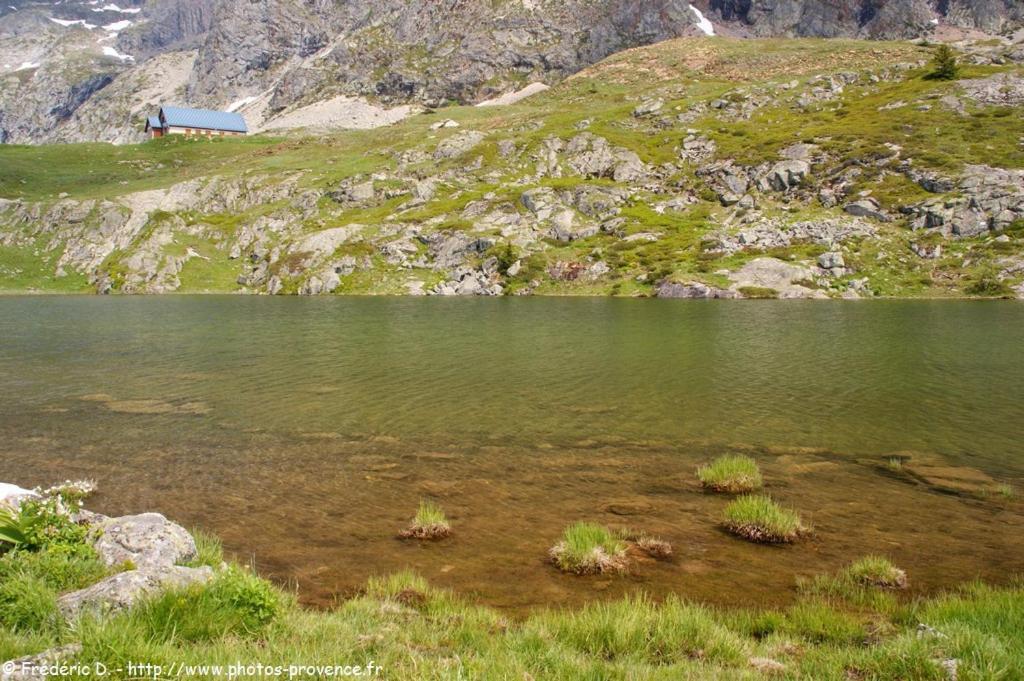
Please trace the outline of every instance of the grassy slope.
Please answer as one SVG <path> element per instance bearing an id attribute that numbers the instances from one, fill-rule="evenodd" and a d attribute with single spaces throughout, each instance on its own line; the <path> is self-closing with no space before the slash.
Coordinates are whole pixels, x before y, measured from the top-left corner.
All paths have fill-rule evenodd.
<path id="1" fill-rule="evenodd" d="M 622 53 L 515 107 L 455 107 L 411 118 L 391 128 L 311 137 L 228 139 L 199 143 L 167 139 L 122 148 L 96 144 L 41 147 L 0 147 L 0 197 L 52 202 L 63 192 L 74 199 L 107 198 L 205 176 L 281 175 L 302 170 L 301 185 L 326 189 L 351 176 L 395 170 L 397 153 L 412 149 L 432 150 L 438 141 L 459 131 L 430 131 L 430 124 L 448 117 L 490 135 L 472 154 L 484 156 L 484 168 L 471 174 L 468 187 L 443 189 L 432 202 L 402 215 L 402 221 L 433 229 L 470 227 L 459 213 L 471 201 L 491 192 L 516 204 L 523 188 L 510 185 L 533 169 L 512 166 L 498 156 L 497 141 L 510 138 L 530 150 L 549 136 L 572 137 L 582 119 L 590 120 L 589 131 L 637 152 L 648 164 L 676 161 L 675 149 L 691 127 L 717 142 L 718 156 L 746 163 L 776 161 L 779 150 L 797 141 L 815 141 L 837 160 L 873 158 L 889 142 L 898 142 L 917 167 L 950 173 L 971 162 L 1010 168 L 1024 168 L 1024 119 L 1016 112 L 990 107 L 960 117 L 934 100 L 957 89 L 955 83 L 924 80 L 920 68 L 903 81 L 849 87 L 840 98 L 794 114 L 792 100 L 814 74 L 871 69 L 928 58 L 928 49 L 902 43 L 806 40 L 727 41 L 717 40 L 678 40 Z M 710 261 L 701 257 L 701 239 L 726 217 L 727 210 L 708 200 L 680 214 L 657 214 L 649 204 L 672 196 L 643 194 L 623 209 L 627 233 L 655 230 L 663 235 L 658 242 L 627 244 L 602 234 L 569 244 L 549 243 L 546 251 L 531 257 L 519 278 L 521 285 L 557 260 L 580 261 L 596 253 L 613 267 L 613 275 L 598 283 L 545 281 L 537 293 L 650 293 L 650 282 L 669 274 L 721 284 L 714 271 L 737 267 L 759 253 L 745 253 Z M 958 295 L 987 268 L 993 254 L 982 239 L 950 243 L 942 259 L 932 262 L 906 256 L 911 233 L 898 222 L 881 228 L 882 238 L 854 245 L 850 261 L 881 295 Z M 633 108 L 647 96 L 664 98 L 666 112 L 685 111 L 699 101 L 755 93 L 764 85 L 794 81 L 801 83 L 791 98 L 758 109 L 749 120 L 724 121 L 711 114 L 661 130 L 631 116 Z M 194 260 L 182 272 L 183 291 L 233 290 L 239 265 L 221 254 L 213 266 Z M 928 195 L 901 176 L 881 176 L 868 170 L 858 180 L 857 190 L 869 190 L 891 211 Z M 404 199 L 396 199 L 373 207 L 341 211 L 325 202 L 319 219 L 308 221 L 309 230 L 358 222 L 373 231 Z M 343 281 L 339 293 L 383 293 L 401 291 L 407 274 L 376 259 L 374 273 L 357 272 Z M 764 211 L 791 219 L 815 219 L 840 213 L 812 205 L 778 205 Z M 244 218 L 238 216 L 198 215 L 191 219 L 229 231 Z M 439 163 L 431 160 L 412 168 L 426 175 L 465 164 L 464 158 Z M 775 256 L 813 258 L 822 247 L 796 244 Z M 558 188 L 601 183 L 567 176 L 540 182 Z M 81 281 L 58 282 L 39 277 L 36 286 L 67 291 Z M 0 270 L 0 289 L 24 289 L 23 281 Z M 966 66 L 963 77 L 984 76 L 998 68 Z M 690 170 L 677 178 L 683 185 L 701 188 Z M 998 255 L 1013 255 L 1022 249 L 1017 243 L 1002 247 Z M 908 106 L 880 109 L 899 100 Z M 13 256 L 0 252 L 0 266 Z M 934 105 L 919 111 L 920 100 Z M 437 275 L 417 271 L 420 279 Z M 500 179 L 483 177 L 496 170 Z"/>

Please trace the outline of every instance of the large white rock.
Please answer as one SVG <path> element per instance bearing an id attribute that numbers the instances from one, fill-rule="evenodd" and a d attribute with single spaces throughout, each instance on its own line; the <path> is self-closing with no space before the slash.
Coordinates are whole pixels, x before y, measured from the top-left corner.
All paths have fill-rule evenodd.
<path id="1" fill-rule="evenodd" d="M 11 508 L 17 508 L 21 502 L 27 499 L 36 498 L 39 496 L 36 492 L 22 488 L 13 484 L 0 482 L 0 507 Z"/>

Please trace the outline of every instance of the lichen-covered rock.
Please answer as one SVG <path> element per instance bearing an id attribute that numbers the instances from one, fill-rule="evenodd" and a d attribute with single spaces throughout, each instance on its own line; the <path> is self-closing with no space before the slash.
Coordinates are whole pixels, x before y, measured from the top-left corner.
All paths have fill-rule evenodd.
<path id="1" fill-rule="evenodd" d="M 6 662 L 0 667 L 0 681 L 43 681 L 47 678 L 46 669 L 74 657 L 82 651 L 82 644 L 74 643 Z"/>
<path id="2" fill-rule="evenodd" d="M 131 564 L 139 568 L 165 568 L 195 558 L 196 546 L 194 539 L 185 529 L 158 513 L 143 514 L 106 519 L 94 526 L 97 536 L 94 546 L 102 561 L 109 566 Z"/>
<path id="3" fill-rule="evenodd" d="M 113 575 L 87 588 L 63 595 L 58 600 L 58 610 L 65 619 L 71 621 L 86 612 L 101 614 L 116 612 L 129 608 L 143 597 L 163 590 L 207 583 L 213 578 L 213 570 L 209 567 L 192 568 L 180 566 L 166 566 L 132 570 Z"/>
<path id="4" fill-rule="evenodd" d="M 713 287 L 701 282 L 677 282 L 665 280 L 658 283 L 655 288 L 656 297 L 661 298 L 692 299 L 732 299 L 740 297 L 735 291 Z"/>

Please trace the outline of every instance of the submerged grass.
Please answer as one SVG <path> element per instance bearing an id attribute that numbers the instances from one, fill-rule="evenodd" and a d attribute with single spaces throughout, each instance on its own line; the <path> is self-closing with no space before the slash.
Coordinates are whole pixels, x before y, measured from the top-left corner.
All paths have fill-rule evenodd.
<path id="1" fill-rule="evenodd" d="M 418 510 L 409 527 L 401 532 L 400 536 L 404 538 L 427 539 L 438 539 L 446 537 L 451 534 L 450 524 L 442 508 L 435 502 L 425 500 L 420 503 Z"/>
<path id="2" fill-rule="evenodd" d="M 888 559 L 877 556 L 868 556 L 855 562 L 848 568 L 847 572 L 854 581 L 864 585 L 886 588 L 901 589 L 907 587 L 907 577 L 905 571 L 896 567 Z"/>
<path id="3" fill-rule="evenodd" d="M 790 509 L 783 508 L 766 495 L 745 495 L 731 502 L 725 509 L 725 526 L 730 532 L 754 542 L 767 543 L 790 543 L 809 533 L 809 529 L 802 522 L 799 514 Z"/>
<path id="4" fill-rule="evenodd" d="M 561 539 L 549 552 L 554 563 L 563 571 L 582 575 L 624 571 L 626 567 L 626 544 L 612 532 L 603 526 L 586 522 L 578 522 L 566 528 Z"/>
<path id="5" fill-rule="evenodd" d="M 717 458 L 712 462 L 697 469 L 697 477 L 705 488 L 718 492 L 734 493 L 749 492 L 761 488 L 763 484 L 762 476 L 756 462 L 750 457 L 743 455 L 725 455 Z"/>

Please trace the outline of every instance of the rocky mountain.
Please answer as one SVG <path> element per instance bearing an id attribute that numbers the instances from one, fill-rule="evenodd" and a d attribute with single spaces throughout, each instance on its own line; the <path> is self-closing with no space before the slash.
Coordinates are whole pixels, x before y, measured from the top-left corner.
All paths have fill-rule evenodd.
<path id="1" fill-rule="evenodd" d="M 327 102 L 345 104 L 328 117 L 334 124 L 361 127 L 394 119 L 375 110 L 368 116 L 354 113 L 350 103 L 361 98 L 386 107 L 409 103 L 430 107 L 487 100 L 537 82 L 552 84 L 620 50 L 676 37 L 714 33 L 741 36 L 801 36 L 899 38 L 928 34 L 945 24 L 1003 34 L 1021 25 L 1023 6 L 1018 0 L 709 0 L 563 0 L 267 0 L 259 3 L 228 0 L 122 0 L 121 5 L 103 0 L 14 0 L 0 8 L 0 143 L 101 140 L 125 142 L 141 139 L 140 116 L 161 100 L 206 107 L 242 109 L 255 127 L 313 104 Z"/>
<path id="2" fill-rule="evenodd" d="M 455 295 L 601 294 L 715 298 L 767 297 L 1024 296 L 1024 42 L 979 41 L 963 46 L 961 79 L 948 81 L 928 77 L 933 48 L 924 44 L 838 40 L 714 40 L 686 38 L 619 53 L 516 105 L 490 107 L 454 106 L 413 116 L 374 131 L 197 141 L 169 138 L 142 145 L 7 146 L 0 153 L 0 289 L 148 293 L 216 291 L 273 294 L 410 294 Z"/>

